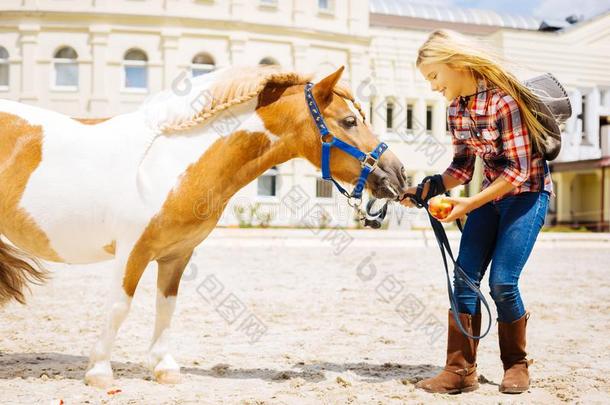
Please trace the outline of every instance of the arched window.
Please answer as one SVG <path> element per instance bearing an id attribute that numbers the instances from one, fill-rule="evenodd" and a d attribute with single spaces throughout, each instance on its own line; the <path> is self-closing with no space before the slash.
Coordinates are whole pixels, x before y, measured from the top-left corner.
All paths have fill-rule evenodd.
<path id="1" fill-rule="evenodd" d="M 334 6 L 334 1 L 332 0 L 318 0 L 318 7 L 319 11 L 325 12 L 329 12 L 333 10 Z"/>
<path id="2" fill-rule="evenodd" d="M 9 86 L 9 53 L 5 48 L 0 46 L 0 88 L 7 87 Z"/>
<path id="3" fill-rule="evenodd" d="M 265 57 L 259 61 L 259 65 L 279 65 L 279 62 L 273 58 L 269 57 Z"/>
<path id="4" fill-rule="evenodd" d="M 54 81 L 53 79 L 54 86 L 60 88 L 77 89 L 79 84 L 78 57 L 77 51 L 70 47 L 63 47 L 55 52 L 53 60 Z"/>
<path id="5" fill-rule="evenodd" d="M 260 196 L 277 196 L 277 191 L 276 187 L 277 185 L 277 179 L 278 171 L 276 166 L 274 166 L 258 178 L 257 183 L 257 194 Z"/>
<path id="6" fill-rule="evenodd" d="M 145 52 L 138 49 L 131 49 L 125 53 L 123 64 L 124 68 L 124 78 L 123 85 L 125 89 L 140 90 L 146 90 L 148 87 L 148 73 L 147 66 L 148 58 Z"/>
<path id="7" fill-rule="evenodd" d="M 191 68 L 191 72 L 193 77 L 195 77 L 206 74 L 215 70 L 216 66 L 215 67 L 215 62 L 211 55 L 207 53 L 199 53 L 192 59 Z"/>

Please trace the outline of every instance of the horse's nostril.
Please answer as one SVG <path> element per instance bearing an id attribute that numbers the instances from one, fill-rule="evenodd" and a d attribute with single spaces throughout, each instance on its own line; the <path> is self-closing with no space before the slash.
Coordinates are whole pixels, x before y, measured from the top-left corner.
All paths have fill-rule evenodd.
<path id="1" fill-rule="evenodd" d="M 389 179 L 388 175 L 384 174 L 380 174 L 378 177 L 377 182 L 380 185 L 384 185 L 388 183 L 389 183 Z"/>

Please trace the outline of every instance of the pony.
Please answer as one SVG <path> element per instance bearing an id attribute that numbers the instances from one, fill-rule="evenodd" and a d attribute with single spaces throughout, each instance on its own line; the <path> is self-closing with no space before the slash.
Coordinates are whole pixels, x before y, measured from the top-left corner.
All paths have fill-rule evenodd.
<path id="1" fill-rule="evenodd" d="M 73 264 L 82 264 L 111 260 L 113 275 L 108 296 L 105 324 L 91 353 L 84 383 L 97 387 L 107 387 L 113 383 L 110 355 L 119 327 L 128 314 L 135 290 L 147 265 L 154 260 L 158 264 L 155 326 L 147 362 L 158 383 L 178 383 L 181 369 L 169 351 L 169 332 L 181 277 L 195 249 L 213 230 L 231 197 L 239 190 L 270 168 L 294 158 L 303 158 L 320 168 L 322 142 L 305 100 L 304 90 L 311 77 L 275 67 L 226 68 L 194 79 L 185 88 L 162 91 L 146 101 L 135 111 L 103 120 L 77 120 L 56 112 L 7 100 L 0 100 L 0 234 L 11 243 L 0 240 L 0 304 L 15 300 L 25 304 L 24 292 L 31 282 L 42 283 L 50 276 L 39 260 Z M 343 71 L 342 67 L 314 85 L 311 91 L 333 137 L 366 151 L 372 150 L 378 141 L 349 89 L 338 83 Z M 367 189 L 374 197 L 398 200 L 406 186 L 405 170 L 398 158 L 389 151 L 382 156 L 367 181 Z M 352 182 L 361 171 L 362 163 L 336 149 L 331 154 L 330 167 L 334 176 L 342 182 Z"/>

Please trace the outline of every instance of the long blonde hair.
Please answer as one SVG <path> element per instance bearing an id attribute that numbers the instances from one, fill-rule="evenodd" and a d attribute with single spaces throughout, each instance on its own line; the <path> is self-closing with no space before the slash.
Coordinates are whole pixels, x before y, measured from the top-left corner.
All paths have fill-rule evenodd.
<path id="1" fill-rule="evenodd" d="M 502 58 L 479 41 L 473 40 L 456 32 L 448 30 L 436 30 L 430 34 L 427 40 L 419 49 L 416 64 L 418 68 L 421 64 L 442 63 L 447 64 L 454 68 L 468 69 L 475 77 L 484 79 L 512 97 L 517 102 L 534 147 L 539 150 L 546 132 L 545 128 L 536 117 L 544 114 L 537 108 L 541 95 L 536 95 L 527 87 L 523 84 L 511 73 L 501 65 Z"/>

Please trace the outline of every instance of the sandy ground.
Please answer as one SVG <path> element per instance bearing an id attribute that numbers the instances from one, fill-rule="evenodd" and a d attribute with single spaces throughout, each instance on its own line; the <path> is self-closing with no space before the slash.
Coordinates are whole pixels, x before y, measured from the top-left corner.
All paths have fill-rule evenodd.
<path id="1" fill-rule="evenodd" d="M 531 314 L 529 332 L 529 351 L 535 363 L 531 368 L 533 380 L 530 392 L 516 397 L 497 393 L 502 374 L 495 323 L 479 349 L 480 390 L 456 396 L 431 395 L 414 389 L 414 383 L 439 371 L 444 359 L 447 300 L 440 258 L 434 246 L 425 247 L 421 235 L 411 234 L 407 247 L 401 247 L 401 235 L 382 233 L 352 233 L 355 242 L 340 246 L 326 230 L 315 236 L 306 230 L 290 233 L 272 230 L 267 233 L 223 230 L 201 245 L 182 283 L 174 325 L 175 356 L 182 366 L 183 382 L 176 386 L 163 386 L 152 381 L 150 372 L 143 366 L 154 323 L 155 267 L 148 269 L 137 292 L 130 314 L 119 333 L 113 356 L 116 395 L 84 385 L 82 380 L 89 353 L 101 325 L 111 262 L 87 266 L 53 266 L 54 278 L 48 285 L 36 288 L 27 308 L 14 303 L 0 310 L 0 404 L 47 404 L 62 398 L 65 404 L 82 403 L 152 404 L 205 403 L 271 404 L 346 403 L 380 404 L 453 402 L 468 403 L 610 403 L 610 243 L 553 242 L 552 234 L 538 244 L 521 282 L 522 295 Z M 238 311 L 224 311 L 229 301 L 238 303 Z"/>

